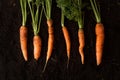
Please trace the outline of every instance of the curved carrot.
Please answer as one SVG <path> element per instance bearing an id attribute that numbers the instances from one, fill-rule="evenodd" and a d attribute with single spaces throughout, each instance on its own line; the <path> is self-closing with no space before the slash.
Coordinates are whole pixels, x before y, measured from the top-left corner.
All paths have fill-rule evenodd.
<path id="1" fill-rule="evenodd" d="M 67 53 L 68 61 L 70 58 L 70 53 L 71 43 L 68 31 L 66 27 L 64 26 L 63 25 L 62 29 L 65 40 L 66 44 Z"/>
<path id="2" fill-rule="evenodd" d="M 79 45 L 79 52 L 81 56 L 81 61 L 83 65 L 84 63 L 84 48 L 85 44 L 84 31 L 83 29 L 79 29 L 78 32 Z"/>
<path id="3" fill-rule="evenodd" d="M 28 32 L 27 27 L 23 26 L 21 26 L 20 29 L 20 40 L 21 50 L 23 54 L 23 56 L 26 62 L 28 59 L 27 52 L 28 54 L 27 49 L 27 30 Z"/>
<path id="4" fill-rule="evenodd" d="M 38 60 L 39 56 L 40 58 L 41 48 L 42 44 L 40 36 L 36 35 L 33 37 L 33 41 L 34 51 L 34 59 Z"/>
<path id="5" fill-rule="evenodd" d="M 104 27 L 102 23 L 97 23 L 95 27 L 96 39 L 96 55 L 97 65 L 99 65 L 101 63 L 102 59 L 103 48 L 104 42 L 104 36 L 105 38 L 104 31 Z"/>

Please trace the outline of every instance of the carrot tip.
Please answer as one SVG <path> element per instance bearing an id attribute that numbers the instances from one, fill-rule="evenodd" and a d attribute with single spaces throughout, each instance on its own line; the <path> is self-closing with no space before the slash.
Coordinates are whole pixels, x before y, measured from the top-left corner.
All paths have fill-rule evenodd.
<path id="1" fill-rule="evenodd" d="M 67 61 L 67 70 L 69 66 L 69 58 Z"/>
<path id="2" fill-rule="evenodd" d="M 46 61 L 46 62 L 43 69 L 42 73 L 44 73 L 46 69 L 48 61 Z"/>

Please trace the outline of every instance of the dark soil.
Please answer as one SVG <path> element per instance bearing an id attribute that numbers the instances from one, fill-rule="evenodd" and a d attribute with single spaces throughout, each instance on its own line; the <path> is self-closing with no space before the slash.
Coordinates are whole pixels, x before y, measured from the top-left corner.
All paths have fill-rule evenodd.
<path id="1" fill-rule="evenodd" d="M 78 49 L 77 27 L 77 23 L 70 21 L 66 19 L 65 23 L 69 31 L 71 39 L 72 44 L 70 61 L 68 69 L 66 67 L 67 58 L 66 54 L 65 43 L 63 35 L 60 24 L 60 10 L 56 6 L 55 0 L 53 0 L 53 5 L 54 3 L 52 14 L 53 12 L 52 18 L 54 22 L 53 26 L 54 26 L 55 41 L 52 55 L 49 61 L 46 69 L 44 73 L 42 73 L 43 68 L 45 63 L 45 59 L 47 47 L 47 28 L 46 21 L 45 17 L 43 17 L 43 21 L 41 27 L 41 29 L 39 35 L 41 36 L 42 40 L 42 51 L 40 59 L 37 61 L 33 59 L 33 52 L 32 54 L 33 48 L 32 42 L 33 32 L 31 26 L 31 21 L 29 16 L 28 19 L 27 25 L 29 30 L 28 34 L 28 39 L 29 39 L 28 43 L 29 47 L 28 52 L 29 50 L 29 58 L 28 62 L 25 62 L 22 55 L 20 47 L 19 38 L 19 28 L 21 24 L 21 11 L 19 3 L 19 0 L 0 0 L 0 80 L 120 80 L 120 75 L 119 77 L 120 71 L 120 30 L 119 32 L 120 26 L 120 0 L 99 0 L 100 2 L 101 9 L 102 21 L 105 27 L 105 42 L 103 56 L 103 60 L 100 66 L 96 66 L 95 55 L 95 37 L 94 28 L 95 22 L 93 18 L 92 20 L 90 13 L 92 12 L 86 12 L 86 17 L 85 26 L 84 31 L 85 29 L 85 35 L 86 43 L 84 51 L 85 51 L 85 63 L 83 66 L 81 63 L 79 54 Z"/>

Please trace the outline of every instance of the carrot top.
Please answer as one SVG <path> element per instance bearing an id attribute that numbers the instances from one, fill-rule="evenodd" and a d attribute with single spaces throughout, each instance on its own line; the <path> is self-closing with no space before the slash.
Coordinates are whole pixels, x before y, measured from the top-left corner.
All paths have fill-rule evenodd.
<path id="1" fill-rule="evenodd" d="M 28 0 L 28 4 L 29 6 L 32 19 L 32 25 L 33 27 L 34 35 L 38 35 L 38 34 L 40 30 L 40 26 L 42 17 L 43 9 L 42 5 L 43 1 L 42 0 L 38 0 L 32 1 L 34 0 Z M 39 14 L 40 12 L 40 16 Z"/>
<path id="2" fill-rule="evenodd" d="M 51 14 L 52 4 L 52 0 L 44 0 L 43 5 L 45 15 L 48 21 L 49 20 L 51 19 Z"/>
<path id="3" fill-rule="evenodd" d="M 90 0 L 91 6 L 93 10 L 96 20 L 97 23 L 101 23 L 101 18 L 99 6 L 96 2 L 95 0 Z"/>
<path id="4" fill-rule="evenodd" d="M 88 4 L 84 1 L 83 3 L 82 0 L 56 0 L 57 4 L 58 7 L 61 8 L 62 11 L 62 16 L 64 14 L 69 20 L 73 20 L 78 22 L 78 26 L 79 26 L 79 28 L 83 28 L 83 26 L 84 24 L 83 24 L 83 17 L 84 15 L 83 15 L 83 8 L 85 8 L 87 6 L 86 4 Z M 62 23 L 61 24 L 65 21 L 61 21 Z M 64 17 L 63 17 L 64 18 Z M 63 19 L 64 20 L 64 19 Z"/>
<path id="5" fill-rule="evenodd" d="M 20 4 L 22 13 L 22 26 L 25 26 L 26 25 L 27 17 L 27 8 L 26 10 L 27 4 L 27 0 L 20 0 Z"/>

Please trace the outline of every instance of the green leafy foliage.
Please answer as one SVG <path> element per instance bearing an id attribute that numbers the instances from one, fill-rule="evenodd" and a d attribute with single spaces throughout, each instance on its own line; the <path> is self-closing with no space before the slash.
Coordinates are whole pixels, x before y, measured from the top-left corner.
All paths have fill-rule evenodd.
<path id="1" fill-rule="evenodd" d="M 85 1 L 83 1 L 85 2 L 80 5 L 77 3 L 81 0 L 56 0 L 57 4 L 57 6 L 63 10 L 64 14 L 69 20 L 73 20 L 78 21 L 78 19 L 82 13 L 81 14 L 80 7 L 82 10 L 89 5 L 89 3 Z"/>

